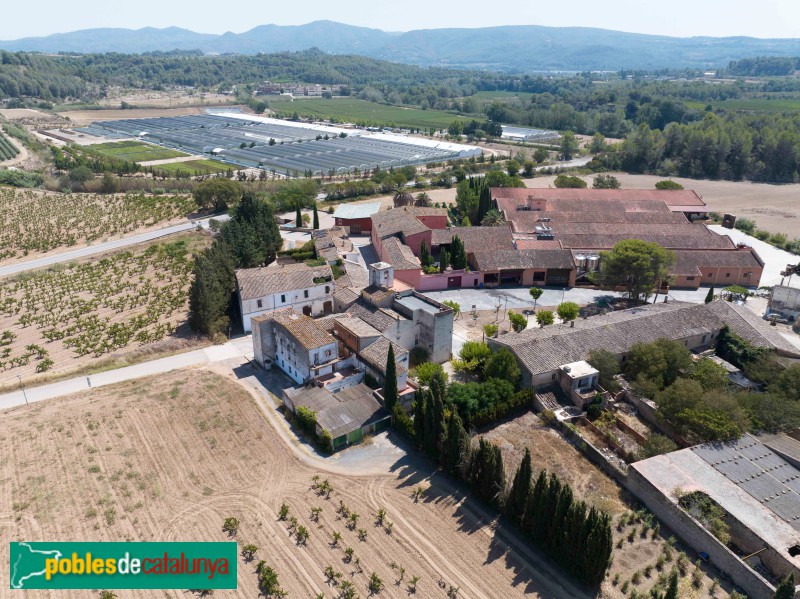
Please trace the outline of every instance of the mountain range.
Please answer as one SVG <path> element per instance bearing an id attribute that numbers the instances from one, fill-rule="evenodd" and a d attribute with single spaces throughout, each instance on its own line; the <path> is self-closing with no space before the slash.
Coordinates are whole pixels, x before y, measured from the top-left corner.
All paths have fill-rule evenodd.
<path id="1" fill-rule="evenodd" d="M 314 47 L 331 54 L 357 54 L 406 64 L 518 72 L 682 68 L 715 68 L 727 66 L 729 61 L 754 56 L 800 56 L 800 39 L 765 39 L 746 37 L 699 37 L 683 38 L 631 33 L 594 28 L 523 25 L 479 28 L 454 28 L 391 32 L 328 21 L 316 21 L 300 26 L 262 25 L 242 33 L 204 34 L 176 27 L 132 29 L 99 28 L 0 42 L 0 49 L 15 51 L 86 53 L 118 52 L 127 53 L 180 50 L 197 50 L 211 54 L 250 54 L 305 50 Z"/>

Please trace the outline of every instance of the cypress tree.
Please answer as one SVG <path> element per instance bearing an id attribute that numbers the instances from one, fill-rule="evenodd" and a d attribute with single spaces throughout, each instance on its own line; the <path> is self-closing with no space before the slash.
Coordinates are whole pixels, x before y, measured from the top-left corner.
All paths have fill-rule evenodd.
<path id="1" fill-rule="evenodd" d="M 526 448 L 525 454 L 517 470 L 508 496 L 506 501 L 505 510 L 506 515 L 514 524 L 519 525 L 522 521 L 525 512 L 526 502 L 531 491 L 532 477 L 532 468 L 530 451 Z"/>
<path id="2" fill-rule="evenodd" d="M 190 312 L 189 323 L 193 330 L 210 335 L 224 332 L 229 322 L 227 314 L 232 292 L 235 286 L 234 269 L 234 258 L 228 245 L 218 240 L 194 259 L 194 277 L 190 290 Z"/>
<path id="3" fill-rule="evenodd" d="M 296 208 L 295 225 L 298 228 L 302 227 L 302 217 L 300 205 L 298 204 Z"/>
<path id="4" fill-rule="evenodd" d="M 567 565 L 570 571 L 576 574 L 582 570 L 580 556 L 580 550 L 576 551 L 579 546 L 581 536 L 586 519 L 586 504 L 581 501 L 573 501 L 568 510 L 562 526 L 561 542 L 558 546 L 558 558 L 563 564 Z"/>
<path id="5" fill-rule="evenodd" d="M 422 240 L 420 247 L 420 256 L 419 256 L 422 266 L 429 266 L 433 263 L 433 259 L 424 240 Z"/>
<path id="6" fill-rule="evenodd" d="M 417 447 L 422 447 L 423 445 L 425 434 L 425 405 L 423 390 L 419 389 L 415 392 L 414 413 L 414 434 Z"/>
<path id="7" fill-rule="evenodd" d="M 557 500 L 555 513 L 550 523 L 550 527 L 548 539 L 548 544 L 556 555 L 562 544 L 566 517 L 573 503 L 573 495 L 571 487 L 567 484 L 562 483 Z"/>
<path id="8" fill-rule="evenodd" d="M 491 194 L 489 186 L 484 183 L 481 187 L 479 196 L 478 215 L 477 222 L 481 223 L 488 212 L 491 210 L 492 206 Z"/>
<path id="9" fill-rule="evenodd" d="M 538 525 L 539 530 L 543 533 L 540 541 L 543 547 L 550 549 L 550 541 L 553 537 L 555 516 L 558 508 L 562 485 L 561 482 L 555 474 L 551 474 L 548 486 L 548 491 L 543 503 L 542 509 L 538 515 L 539 520 Z"/>
<path id="10" fill-rule="evenodd" d="M 599 586 L 603 579 L 610 564 L 613 547 L 613 543 L 610 519 L 608 515 L 595 511 L 596 517 L 587 541 L 585 551 L 585 566 L 583 578 L 589 585 Z"/>
<path id="11" fill-rule="evenodd" d="M 440 394 L 433 394 L 432 390 L 433 400 L 433 424 L 431 445 L 434 453 L 430 455 L 435 459 L 439 460 L 441 454 L 444 450 L 444 444 L 446 437 L 446 430 L 447 426 L 445 421 L 444 404 Z"/>
<path id="12" fill-rule="evenodd" d="M 506 481 L 504 465 L 502 456 L 502 452 L 499 446 L 491 444 L 491 457 L 492 461 L 491 480 L 491 493 L 490 500 L 498 509 L 502 510 L 505 499 Z"/>
<path id="13" fill-rule="evenodd" d="M 313 221 L 312 223 L 313 229 L 318 230 L 319 228 L 319 220 L 318 209 L 316 203 L 315 203 L 313 207 Z"/>
<path id="14" fill-rule="evenodd" d="M 525 514 L 523 518 L 523 529 L 531 538 L 540 544 L 543 532 L 542 524 L 543 518 L 542 514 L 544 507 L 544 502 L 548 492 L 549 482 L 546 471 L 542 470 L 539 475 L 526 503 Z"/>
<path id="15" fill-rule="evenodd" d="M 709 289 L 708 293 L 705 299 L 705 303 L 707 304 L 712 302 L 714 298 L 714 286 L 712 285 Z"/>
<path id="16" fill-rule="evenodd" d="M 449 265 L 450 263 L 450 256 L 446 248 L 442 248 L 440 252 L 440 272 L 444 273 Z"/>
<path id="17" fill-rule="evenodd" d="M 395 355 L 393 346 L 390 342 L 385 371 L 384 392 L 384 403 L 387 410 L 391 413 L 398 401 L 398 390 Z"/>
<path id="18" fill-rule="evenodd" d="M 451 474 L 456 474 L 466 449 L 467 435 L 461 419 L 455 406 L 453 406 L 448 422 L 448 428 L 446 438 L 446 448 L 442 453 L 445 459 L 443 464 L 446 470 Z"/>
<path id="19" fill-rule="evenodd" d="M 774 599 L 794 599 L 795 595 L 795 584 L 794 573 L 792 573 L 779 584 L 774 595 Z"/>
<path id="20" fill-rule="evenodd" d="M 425 394 L 425 416 L 423 442 L 424 451 L 432 458 L 436 458 L 436 443 L 437 439 L 436 432 L 436 425 L 434 403 L 432 394 L 429 389 Z"/>

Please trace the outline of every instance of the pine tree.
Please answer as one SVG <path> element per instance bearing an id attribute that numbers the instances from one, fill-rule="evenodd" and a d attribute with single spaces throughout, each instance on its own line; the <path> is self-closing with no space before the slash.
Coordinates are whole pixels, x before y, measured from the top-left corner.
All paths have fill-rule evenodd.
<path id="1" fill-rule="evenodd" d="M 671 573 L 669 579 L 669 585 L 667 590 L 664 596 L 664 599 L 678 599 L 679 595 L 679 575 L 678 571 L 675 567 Z M 789 599 L 791 599 L 792 595 L 789 595 Z"/>
<path id="2" fill-rule="evenodd" d="M 392 345 L 390 342 L 385 371 L 384 394 L 384 403 L 387 410 L 392 413 L 398 400 L 398 391 L 396 367 L 395 353 Z"/>
<path id="3" fill-rule="evenodd" d="M 705 303 L 707 304 L 712 302 L 714 298 L 714 286 L 712 285 L 709 289 L 708 293 L 705 299 Z"/>
<path id="4" fill-rule="evenodd" d="M 315 203 L 313 207 L 313 218 L 312 225 L 314 230 L 318 230 L 319 228 L 319 220 L 318 209 L 316 203 Z"/>
<path id="5" fill-rule="evenodd" d="M 532 477 L 532 468 L 530 451 L 526 448 L 525 454 L 516 472 L 513 483 L 506 501 L 505 512 L 508 518 L 515 524 L 519 525 L 524 517 L 526 501 L 531 491 Z"/>
<path id="6" fill-rule="evenodd" d="M 299 203 L 296 208 L 295 225 L 297 228 L 301 228 L 303 226 L 301 210 Z"/>
<path id="7" fill-rule="evenodd" d="M 440 267 L 440 272 L 444 273 L 450 264 L 450 256 L 446 248 L 442 248 L 440 251 L 440 261 L 439 259 Z"/>
<path id="8" fill-rule="evenodd" d="M 794 599 L 795 595 L 795 582 L 794 573 L 792 573 L 779 584 L 774 595 L 774 599 Z"/>

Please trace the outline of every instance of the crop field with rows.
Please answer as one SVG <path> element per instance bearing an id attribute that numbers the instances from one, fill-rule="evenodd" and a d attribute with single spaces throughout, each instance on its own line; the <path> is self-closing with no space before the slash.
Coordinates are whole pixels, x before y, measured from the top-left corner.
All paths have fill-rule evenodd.
<path id="1" fill-rule="evenodd" d="M 140 162 L 156 160 L 161 160 L 188 156 L 185 153 L 178 151 L 136 141 L 120 141 L 93 145 L 89 148 L 93 151 L 109 157 L 131 162 Z"/>
<path id="2" fill-rule="evenodd" d="M 19 154 L 19 151 L 15 145 L 0 131 L 0 162 L 13 158 Z"/>
<path id="3" fill-rule="evenodd" d="M 237 167 L 214 160 L 204 159 L 162 164 L 151 167 L 155 175 L 162 176 L 176 176 L 182 173 L 191 176 L 195 176 L 213 174 L 224 172 L 233 169 L 235 170 Z"/>
<path id="4" fill-rule="evenodd" d="M 90 243 L 148 228 L 177 219 L 181 219 L 196 209 L 196 205 L 191 196 L 153 196 L 130 194 L 125 195 L 63 194 L 5 188 L 0 188 L 0 261 L 28 255 L 32 253 L 45 253 L 57 248 Z"/>
<path id="5" fill-rule="evenodd" d="M 188 311 L 188 291 L 191 279 L 193 249 L 205 245 L 207 237 L 192 232 L 173 242 L 152 244 L 136 251 L 126 251 L 48 271 L 39 271 L 0 283 L 0 382 L 12 381 L 19 374 L 24 376 L 39 372 L 69 369 L 114 351 L 160 341 L 173 334 L 178 326 L 185 321 Z"/>

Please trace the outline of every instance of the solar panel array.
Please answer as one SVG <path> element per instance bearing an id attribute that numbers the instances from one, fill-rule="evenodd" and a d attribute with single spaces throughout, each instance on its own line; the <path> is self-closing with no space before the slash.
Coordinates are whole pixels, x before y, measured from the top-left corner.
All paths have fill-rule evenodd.
<path id="1" fill-rule="evenodd" d="M 780 457 L 753 437 L 746 436 L 734 442 L 707 444 L 692 448 L 696 454 L 728 479 L 797 530 L 800 531 L 800 471 Z"/>
<path id="2" fill-rule="evenodd" d="M 128 136 L 194 154 L 207 154 L 222 161 L 241 166 L 262 168 L 289 175 L 302 175 L 309 171 L 315 175 L 329 174 L 333 170 L 336 174 L 397 166 L 422 164 L 458 158 L 458 152 L 447 148 L 431 147 L 352 135 L 344 138 L 333 136 L 326 130 L 252 121 L 215 115 L 184 116 L 96 122 L 82 131 L 109 137 Z"/>

